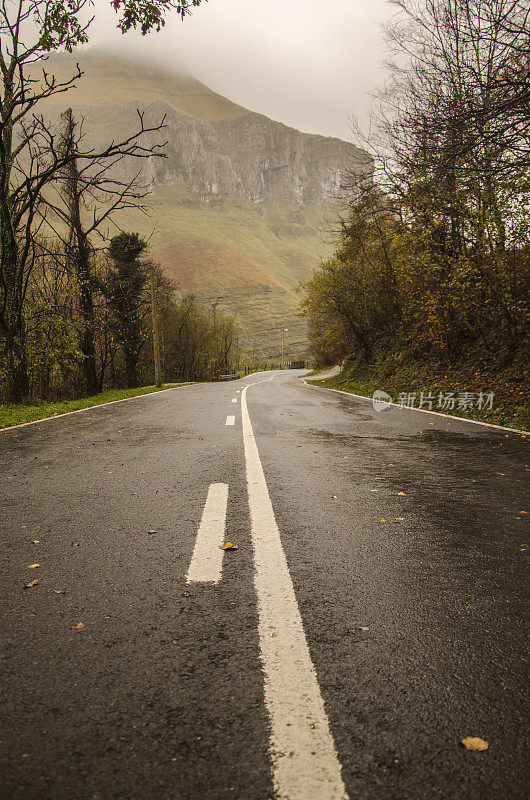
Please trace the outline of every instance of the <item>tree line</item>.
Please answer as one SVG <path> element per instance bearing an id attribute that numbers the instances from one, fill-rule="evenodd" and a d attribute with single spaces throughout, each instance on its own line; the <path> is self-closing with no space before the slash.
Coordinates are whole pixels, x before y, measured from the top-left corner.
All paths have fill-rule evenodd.
<path id="1" fill-rule="evenodd" d="M 112 238 L 104 249 L 89 252 L 88 271 L 81 278 L 69 259 L 69 253 L 62 240 L 41 240 L 29 281 L 24 308 L 26 326 L 29 396 L 43 399 L 70 398 L 95 394 L 109 388 L 133 387 L 155 383 L 152 335 L 151 272 L 154 277 L 160 333 L 161 361 L 163 380 L 172 382 L 215 379 L 220 373 L 230 373 L 240 355 L 234 318 L 218 313 L 214 316 L 201 306 L 192 294 L 180 294 L 158 265 L 146 258 L 147 244 L 137 233 L 122 232 Z"/>
<path id="2" fill-rule="evenodd" d="M 530 174 L 530 51 L 528 45 L 530 7 L 527 0 L 389 0 L 397 13 L 386 31 L 392 52 L 389 83 L 380 95 L 371 130 L 374 170 L 370 178 L 351 175 L 346 184 L 351 199 L 340 223 L 339 243 L 333 257 L 322 265 L 303 289 L 302 311 L 308 321 L 312 352 L 319 363 L 331 363 L 352 354 L 368 363 L 402 351 L 421 357 L 435 357 L 453 362 L 474 357 L 500 363 L 528 357 L 530 292 Z"/>
<path id="3" fill-rule="evenodd" d="M 71 52 L 76 45 L 86 43 L 91 20 L 87 15 L 89 0 L 16 0 L 0 5 L 0 70 L 2 78 L 0 101 L 0 397 L 15 403 L 31 395 L 44 398 L 94 393 L 108 386 L 134 386 L 152 379 L 152 366 L 145 343 L 150 332 L 148 283 L 151 269 L 155 272 L 164 340 L 162 350 L 166 379 L 201 379 L 229 369 L 229 362 L 234 356 L 234 321 L 225 316 L 213 321 L 190 295 L 179 299 L 159 268 L 146 262 L 146 244 L 138 233 L 120 233 L 109 241 L 108 227 L 118 212 L 141 205 L 151 188 L 142 178 L 142 163 L 164 157 L 164 119 L 149 121 L 138 111 L 138 128 L 122 139 L 100 146 L 87 145 L 81 124 L 69 109 L 54 123 L 45 114 L 47 100 L 57 102 L 82 77 L 79 67 L 70 78 L 61 82 L 46 70 L 47 53 L 56 49 Z M 171 8 L 182 17 L 202 0 L 117 0 L 112 3 L 122 33 L 138 27 L 143 34 L 163 27 L 165 13 Z"/>

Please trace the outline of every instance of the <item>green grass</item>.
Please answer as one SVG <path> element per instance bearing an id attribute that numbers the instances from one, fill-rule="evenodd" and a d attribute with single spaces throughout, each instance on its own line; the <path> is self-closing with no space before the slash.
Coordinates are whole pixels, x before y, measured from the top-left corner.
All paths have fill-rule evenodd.
<path id="1" fill-rule="evenodd" d="M 155 387 L 144 387 L 133 389 L 110 390 L 93 396 L 81 398 L 74 400 L 67 400 L 52 402 L 47 402 L 31 399 L 27 402 L 19 404 L 0 404 L 0 428 L 4 428 L 19 424 L 96 406 L 101 404 L 160 391 L 169 386 L 163 386 L 161 390 Z M 171 384 L 171 387 L 181 386 L 187 384 Z"/>

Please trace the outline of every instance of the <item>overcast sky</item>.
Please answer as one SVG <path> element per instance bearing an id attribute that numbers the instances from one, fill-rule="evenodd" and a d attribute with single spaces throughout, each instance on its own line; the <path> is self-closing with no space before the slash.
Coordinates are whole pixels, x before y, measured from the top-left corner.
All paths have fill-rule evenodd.
<path id="1" fill-rule="evenodd" d="M 384 53 L 380 23 L 389 13 L 385 0 L 210 0 L 182 22 L 176 18 L 169 19 L 163 32 L 143 37 L 133 33 L 123 37 L 113 30 L 116 19 L 108 0 L 96 0 L 97 11 L 91 34 L 91 43 L 144 56 L 169 68 L 185 70 L 221 94 L 242 105 L 304 131 L 350 138 L 350 118 L 365 116 L 370 92 L 381 79 L 381 63 Z"/>

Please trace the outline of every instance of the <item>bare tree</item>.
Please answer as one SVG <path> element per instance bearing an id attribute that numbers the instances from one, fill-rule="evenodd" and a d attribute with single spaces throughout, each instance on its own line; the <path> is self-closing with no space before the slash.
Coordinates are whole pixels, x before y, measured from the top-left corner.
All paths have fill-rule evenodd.
<path id="1" fill-rule="evenodd" d="M 35 236 L 44 223 L 44 215 L 41 211 L 44 190 L 64 174 L 68 166 L 80 159 L 100 163 L 123 156 L 151 157 L 154 149 L 141 145 L 138 137 L 160 128 L 145 126 L 143 117 L 135 134 L 122 142 L 114 142 L 99 151 L 69 152 L 60 147 L 60 139 L 38 110 L 42 102 L 68 91 L 81 76 L 80 67 L 70 79 L 60 82 L 43 67 L 41 78 L 29 78 L 29 66 L 45 59 L 49 51 L 63 48 L 71 53 L 74 46 L 88 41 L 88 30 L 91 20 L 83 22 L 84 14 L 91 4 L 88 0 L 0 0 L 0 68 L 3 88 L 0 101 L 0 332 L 3 341 L 7 380 L 6 395 L 15 402 L 28 394 L 28 375 L 26 331 L 23 309 L 28 282 L 35 257 Z M 119 15 L 118 24 L 123 33 L 132 28 L 139 28 L 143 34 L 163 27 L 165 14 L 173 8 L 182 18 L 202 0 L 111 0 L 111 5 Z"/>
<path id="2" fill-rule="evenodd" d="M 29 278 L 35 259 L 35 240 L 46 219 L 46 190 L 69 173 L 71 182 L 78 163 L 82 163 L 78 181 L 85 186 L 90 172 L 92 182 L 106 183 L 102 190 L 113 196 L 101 216 L 94 220 L 86 235 L 117 207 L 130 189 L 100 178 L 107 168 L 125 157 L 145 159 L 161 153 L 162 143 L 151 145 L 149 135 L 163 128 L 163 120 L 149 126 L 140 113 L 138 129 L 125 139 L 100 149 L 94 148 L 65 147 L 62 135 L 36 109 L 39 103 L 67 91 L 81 75 L 79 67 L 71 79 L 60 82 L 43 67 L 41 78 L 28 77 L 28 66 L 45 57 L 46 38 L 34 24 L 36 19 L 40 20 L 41 32 L 52 28 L 55 5 L 44 0 L 9 2 L 5 0 L 0 6 L 0 68 L 3 80 L 3 94 L 0 100 L 1 131 L 0 148 L 0 331 L 4 340 L 8 398 L 17 401 L 28 394 L 28 373 L 25 324 L 23 308 Z M 84 40 L 86 28 L 81 26 L 76 17 L 84 7 L 85 0 L 69 5 L 70 13 L 55 41 L 66 47 Z M 30 38 L 34 38 L 29 44 L 25 44 L 25 35 Z"/>

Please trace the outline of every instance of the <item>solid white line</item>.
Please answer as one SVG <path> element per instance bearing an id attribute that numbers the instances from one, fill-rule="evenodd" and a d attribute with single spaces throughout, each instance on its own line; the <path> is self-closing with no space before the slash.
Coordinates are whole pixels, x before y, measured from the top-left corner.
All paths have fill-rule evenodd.
<path id="1" fill-rule="evenodd" d="M 228 426 L 233 426 L 235 423 L 235 415 L 228 415 L 226 419 L 226 423 L 224 423 Z"/>
<path id="2" fill-rule="evenodd" d="M 228 495 L 228 485 L 220 483 L 210 484 L 199 528 L 191 561 L 186 577 L 186 583 L 201 582 L 217 583 L 221 579 L 222 565 L 224 551 L 218 547 L 224 544 L 226 518 Z"/>
<path id="3" fill-rule="evenodd" d="M 243 390 L 241 400 L 242 422 L 255 568 L 254 579 L 258 602 L 260 651 L 265 677 L 265 698 L 271 724 L 270 751 L 276 795 L 279 800 L 348 800 L 341 776 L 341 769 L 330 730 L 314 666 L 311 659 L 296 598 L 251 424 L 246 401 L 247 386 Z"/>
<path id="4" fill-rule="evenodd" d="M 434 415 L 463 422 L 489 427 L 513 433 L 523 434 L 528 436 L 530 431 L 521 430 L 469 418 L 446 414 L 442 412 L 438 412 L 427 409 L 414 408 L 401 406 L 393 402 L 388 405 L 404 410 L 413 411 Z M 338 390 L 330 387 L 325 387 L 310 383 L 307 379 L 302 379 L 303 383 L 317 389 L 323 389 L 334 392 L 343 394 L 350 397 L 372 402 L 372 398 L 365 396 L 356 394 L 342 390 Z"/>
<path id="5" fill-rule="evenodd" d="M 98 404 L 69 412 L 65 412 L 48 417 L 42 418 L 28 422 L 4 427 L 0 429 L 0 433 L 23 427 L 57 419 L 74 414 L 90 411 L 110 405 L 152 396 L 161 394 L 165 392 L 197 385 L 196 383 L 190 383 L 179 386 L 170 387 L 167 389 L 163 389 L 157 392 L 155 391 L 144 394 L 116 400 Z"/>

